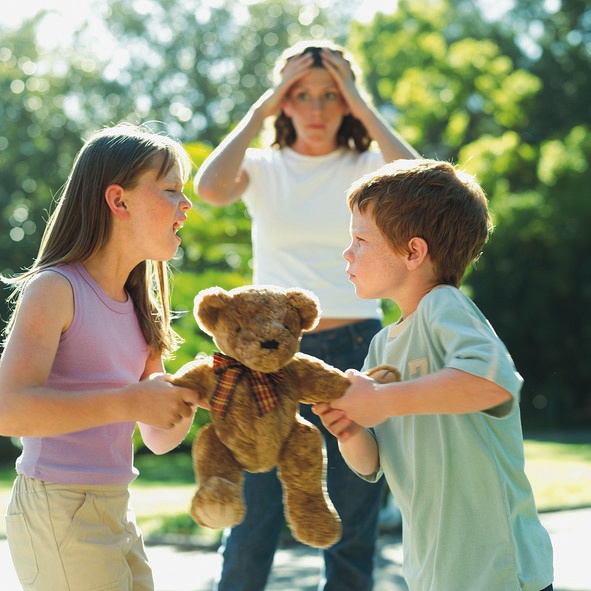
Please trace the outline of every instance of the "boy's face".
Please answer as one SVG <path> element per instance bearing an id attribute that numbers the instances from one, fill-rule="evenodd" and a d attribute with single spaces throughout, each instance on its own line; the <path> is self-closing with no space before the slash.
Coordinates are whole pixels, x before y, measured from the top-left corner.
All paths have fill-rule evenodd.
<path id="1" fill-rule="evenodd" d="M 395 296 L 397 289 L 401 287 L 409 274 L 405 262 L 406 257 L 395 252 L 376 225 L 372 213 L 373 206 L 369 206 L 362 215 L 356 207 L 352 211 L 350 229 L 351 243 L 343 254 L 347 264 L 346 271 L 349 276 L 349 280 L 354 284 L 357 297 L 365 299 L 377 299 L 386 298 L 396 300 Z"/>

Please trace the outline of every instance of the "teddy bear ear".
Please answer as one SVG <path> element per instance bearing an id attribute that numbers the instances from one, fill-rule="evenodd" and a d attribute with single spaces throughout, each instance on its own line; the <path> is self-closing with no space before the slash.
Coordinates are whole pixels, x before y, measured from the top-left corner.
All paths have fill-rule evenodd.
<path id="1" fill-rule="evenodd" d="M 315 327 L 318 321 L 319 311 L 319 304 L 318 300 L 314 294 L 301 290 L 295 290 L 287 290 L 286 294 L 290 305 L 298 310 L 302 324 L 302 330 L 309 330 Z"/>
<path id="2" fill-rule="evenodd" d="M 231 300 L 231 297 L 226 290 L 219 287 L 213 287 L 201 291 L 195 298 L 194 305 L 194 316 L 199 326 L 207 333 L 211 335 L 214 331 L 221 313 Z"/>

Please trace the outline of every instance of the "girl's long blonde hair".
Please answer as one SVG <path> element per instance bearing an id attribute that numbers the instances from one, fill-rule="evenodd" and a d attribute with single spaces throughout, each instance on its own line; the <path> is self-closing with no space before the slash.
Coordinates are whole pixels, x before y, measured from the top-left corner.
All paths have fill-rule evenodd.
<path id="1" fill-rule="evenodd" d="M 106 188 L 113 183 L 129 190 L 134 188 L 140 176 L 150 168 L 158 167 L 158 178 L 164 176 L 175 164 L 179 165 L 183 181 L 188 179 L 191 169 L 191 161 L 180 143 L 164 135 L 152 132 L 149 128 L 127 124 L 120 124 L 97 131 L 87 140 L 77 155 L 71 172 L 47 223 L 36 260 L 26 272 L 11 278 L 1 277 L 4 282 L 15 287 L 10 299 L 16 298 L 14 310 L 5 331 L 6 338 L 12 329 L 26 282 L 40 271 L 59 264 L 84 263 L 105 246 L 111 235 L 112 216 L 104 198 Z M 147 260 L 138 264 L 129 275 L 125 287 L 133 301 L 140 326 L 150 348 L 165 355 L 172 353 L 178 346 L 179 338 L 170 326 L 170 270 L 167 262 Z"/>

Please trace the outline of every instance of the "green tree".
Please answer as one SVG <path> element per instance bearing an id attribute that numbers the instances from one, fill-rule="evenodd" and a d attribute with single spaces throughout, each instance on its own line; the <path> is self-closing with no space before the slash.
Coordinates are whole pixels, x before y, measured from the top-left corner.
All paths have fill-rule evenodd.
<path id="1" fill-rule="evenodd" d="M 0 213 L 2 224 L 0 235 L 0 272 L 4 274 L 19 272 L 30 265 L 37 251 L 45 220 L 53 198 L 66 180 L 74 154 L 81 145 L 80 128 L 68 116 L 64 106 L 73 81 L 80 75 L 72 70 L 71 80 L 42 66 L 42 58 L 35 42 L 34 31 L 38 19 L 34 19 L 17 32 L 4 34 L 0 46 L 0 91 L 3 98 L 0 106 Z M 9 314 L 3 297 L 0 303 L 0 317 L 4 322 Z"/>

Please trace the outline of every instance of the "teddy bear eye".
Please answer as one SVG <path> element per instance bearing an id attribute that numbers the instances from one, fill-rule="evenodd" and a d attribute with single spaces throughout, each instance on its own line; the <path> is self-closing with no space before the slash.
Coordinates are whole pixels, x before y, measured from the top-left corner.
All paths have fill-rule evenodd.
<path id="1" fill-rule="evenodd" d="M 241 326 L 237 325 L 235 330 L 236 334 L 239 334 L 242 330 Z"/>

